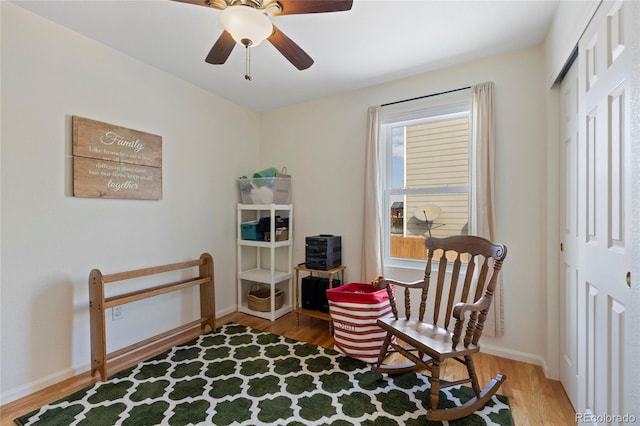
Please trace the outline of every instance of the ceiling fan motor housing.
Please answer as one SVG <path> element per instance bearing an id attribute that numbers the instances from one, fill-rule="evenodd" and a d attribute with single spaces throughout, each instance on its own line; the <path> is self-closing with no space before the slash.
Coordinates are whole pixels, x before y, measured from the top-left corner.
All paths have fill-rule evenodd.
<path id="1" fill-rule="evenodd" d="M 257 9 L 261 7 L 262 5 L 262 1 L 258 0 L 227 0 L 228 6 L 232 6 L 241 5 L 252 7 Z"/>

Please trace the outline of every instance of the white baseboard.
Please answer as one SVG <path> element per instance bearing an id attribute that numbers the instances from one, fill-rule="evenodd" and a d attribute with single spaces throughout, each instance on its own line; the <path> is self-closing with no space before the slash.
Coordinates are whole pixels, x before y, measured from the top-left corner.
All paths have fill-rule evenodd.
<path id="1" fill-rule="evenodd" d="M 234 313 L 238 311 L 238 307 L 236 306 L 232 306 L 221 310 L 216 310 L 216 315 L 217 319 L 221 317 L 229 314 Z"/>
<path id="2" fill-rule="evenodd" d="M 77 366 L 69 368 L 59 372 L 54 373 L 26 384 L 17 388 L 6 391 L 0 394 L 0 405 L 3 405 L 29 395 L 50 386 L 57 384 L 64 380 L 89 371 L 91 367 L 90 363 L 87 362 Z M 216 311 L 216 318 L 236 312 L 238 308 L 235 306 Z"/>
<path id="3" fill-rule="evenodd" d="M 90 363 L 86 363 L 76 368 L 69 368 L 62 371 L 52 374 L 11 390 L 4 392 L 0 395 L 0 405 L 3 405 L 29 395 L 35 392 L 58 383 L 64 380 L 89 371 L 90 367 Z"/>
<path id="4" fill-rule="evenodd" d="M 485 344 L 481 344 L 481 352 L 496 356 L 540 366 L 541 366 L 546 376 L 546 372 L 548 369 L 547 364 L 542 356 L 500 347 Z"/>

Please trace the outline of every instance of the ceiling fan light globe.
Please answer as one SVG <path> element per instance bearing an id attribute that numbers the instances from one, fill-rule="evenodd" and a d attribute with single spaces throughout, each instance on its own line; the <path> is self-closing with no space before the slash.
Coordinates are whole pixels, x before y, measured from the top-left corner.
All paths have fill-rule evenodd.
<path id="1" fill-rule="evenodd" d="M 247 43 L 242 40 L 251 40 L 250 46 L 255 47 L 270 36 L 273 32 L 273 27 L 271 22 L 265 14 L 249 6 L 237 5 L 225 8 L 220 15 L 220 21 L 225 30 L 230 33 L 234 40 L 245 47 Z"/>

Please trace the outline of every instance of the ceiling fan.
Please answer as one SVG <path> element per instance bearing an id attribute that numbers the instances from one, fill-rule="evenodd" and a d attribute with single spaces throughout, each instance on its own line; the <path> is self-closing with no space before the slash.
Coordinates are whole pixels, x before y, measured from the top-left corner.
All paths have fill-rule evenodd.
<path id="1" fill-rule="evenodd" d="M 173 0 L 180 2 L 193 4 L 221 10 L 220 20 L 224 30 L 213 46 L 206 58 L 206 62 L 212 64 L 224 64 L 237 43 L 247 48 L 256 46 L 266 39 L 290 62 L 300 71 L 309 68 L 314 62 L 310 56 L 270 21 L 269 16 L 347 11 L 351 9 L 353 0 Z M 251 78 L 246 74 L 247 79 Z"/>

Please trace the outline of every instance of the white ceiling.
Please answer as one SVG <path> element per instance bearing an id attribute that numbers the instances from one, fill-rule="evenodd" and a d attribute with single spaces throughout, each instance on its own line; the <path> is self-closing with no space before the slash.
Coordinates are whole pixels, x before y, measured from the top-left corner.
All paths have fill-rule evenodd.
<path id="1" fill-rule="evenodd" d="M 272 17 L 272 22 L 316 60 L 310 69 L 298 71 L 270 43 L 265 42 L 252 49 L 251 60 L 252 81 L 245 81 L 245 49 L 237 45 L 224 65 L 209 65 L 203 60 L 222 31 L 217 10 L 168 0 L 153 0 L 69 1 L 41 0 L 37 1 L 14 1 L 20 6 L 124 53 L 256 112 L 262 112 L 338 93 L 362 88 L 487 56 L 535 45 L 542 42 L 558 5 L 558 0 L 446 1 L 406 0 L 355 0 L 351 11 L 343 12 Z"/>

